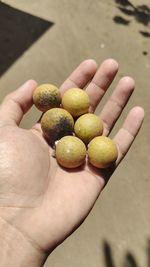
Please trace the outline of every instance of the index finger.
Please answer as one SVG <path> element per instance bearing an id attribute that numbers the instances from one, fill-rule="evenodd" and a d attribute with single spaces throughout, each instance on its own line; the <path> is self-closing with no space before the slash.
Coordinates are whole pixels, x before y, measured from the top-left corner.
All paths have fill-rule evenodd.
<path id="1" fill-rule="evenodd" d="M 63 94 L 67 89 L 75 87 L 83 88 L 89 83 L 95 74 L 97 70 L 97 66 L 96 62 L 92 59 L 88 59 L 88 60 L 83 61 L 70 75 L 60 87 L 61 94 Z"/>

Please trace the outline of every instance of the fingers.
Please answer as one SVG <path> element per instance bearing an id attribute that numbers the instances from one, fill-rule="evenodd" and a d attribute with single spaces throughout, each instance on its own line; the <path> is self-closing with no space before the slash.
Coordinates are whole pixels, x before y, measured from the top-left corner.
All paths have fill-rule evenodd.
<path id="1" fill-rule="evenodd" d="M 83 61 L 72 73 L 61 86 L 60 88 L 62 95 L 67 89 L 75 87 L 84 88 L 87 84 L 93 77 L 95 74 L 97 69 L 97 65 L 95 61 L 91 59 L 90 59 Z"/>
<path id="2" fill-rule="evenodd" d="M 91 103 L 90 112 L 94 112 L 101 99 L 112 82 L 118 70 L 118 64 L 115 60 L 111 59 L 107 59 L 101 64 L 98 70 L 92 80 L 87 87 L 86 90 L 90 98 Z"/>
<path id="3" fill-rule="evenodd" d="M 6 96 L 1 105 L 0 110 L 0 117 L 1 121 L 9 122 L 10 123 L 19 125 L 20 122 L 24 114 L 29 110 L 33 103 L 32 98 L 33 92 L 37 85 L 37 83 L 33 80 L 29 80 L 18 89 L 15 91 Z"/>
<path id="4" fill-rule="evenodd" d="M 103 134 L 107 136 L 109 134 L 115 123 L 121 114 L 131 95 L 134 90 L 135 86 L 135 83 L 133 79 L 129 77 L 123 77 L 119 82 L 116 88 L 105 105 L 100 115 L 103 121 L 104 125 L 104 132 Z"/>
<path id="5" fill-rule="evenodd" d="M 143 108 L 139 107 L 134 107 L 129 113 L 122 127 L 118 132 L 114 138 L 114 140 L 118 147 L 119 155 L 118 153 L 118 158 L 116 164 L 118 165 L 120 162 L 124 157 L 128 151 L 137 134 L 141 127 L 142 123 L 144 119 L 144 112 Z"/>

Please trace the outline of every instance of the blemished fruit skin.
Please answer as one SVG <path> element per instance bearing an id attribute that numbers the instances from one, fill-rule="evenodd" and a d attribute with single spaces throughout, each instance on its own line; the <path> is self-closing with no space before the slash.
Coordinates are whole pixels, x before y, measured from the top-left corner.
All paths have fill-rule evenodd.
<path id="1" fill-rule="evenodd" d="M 92 139 L 93 140 L 89 143 L 88 150 L 88 158 L 90 163 L 94 166 L 98 168 L 106 168 L 112 166 L 115 162 L 117 158 L 118 154 L 117 146 L 116 145 L 110 138 L 103 136 L 99 136 Z"/>
<path id="2" fill-rule="evenodd" d="M 62 167 L 69 168 L 69 169 L 76 168 L 80 166 L 84 163 L 86 156 L 86 148 L 84 143 L 78 138 L 74 136 L 66 136 L 62 138 L 61 138 L 56 145 L 56 157 L 57 161 Z"/>
<path id="3" fill-rule="evenodd" d="M 50 143 L 48 144 L 54 145 L 55 142 L 64 136 L 68 135 L 72 135 L 74 125 L 74 121 L 73 117 L 69 114 L 69 112 L 61 108 L 53 108 L 44 113 L 41 120 L 41 126 L 45 139 Z"/>
<path id="4" fill-rule="evenodd" d="M 49 84 L 42 84 L 35 89 L 33 93 L 33 102 L 38 109 L 43 112 L 45 112 L 50 109 L 56 107 L 60 107 L 61 101 L 61 95 L 59 90 L 55 85 Z"/>
<path id="5" fill-rule="evenodd" d="M 88 94 L 83 90 L 79 88 L 71 88 L 66 91 L 62 97 L 62 105 L 64 109 L 68 110 L 68 111 L 73 117 L 77 117 L 83 114 L 87 113 L 90 105 L 90 100 Z"/>
<path id="6" fill-rule="evenodd" d="M 100 117 L 96 115 L 91 113 L 87 113 L 79 117 L 76 121 L 74 126 L 74 130 L 77 137 L 78 137 L 86 144 L 88 144 L 94 137 L 102 135 L 103 131 L 103 123 Z"/>

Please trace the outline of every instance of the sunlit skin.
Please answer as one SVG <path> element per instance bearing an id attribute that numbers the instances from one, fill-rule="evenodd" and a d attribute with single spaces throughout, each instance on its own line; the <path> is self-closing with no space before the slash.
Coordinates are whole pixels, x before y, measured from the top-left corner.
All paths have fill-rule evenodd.
<path id="1" fill-rule="evenodd" d="M 32 249 L 39 254 L 41 254 L 45 260 L 49 253 L 78 227 L 84 220 L 89 213 L 102 190 L 104 186 L 126 154 L 141 126 L 144 116 L 144 110 L 140 107 L 134 107 L 129 113 L 121 128 L 114 137 L 114 141 L 116 144 L 119 152 L 115 168 L 103 171 L 91 168 L 86 164 L 82 167 L 73 171 L 61 168 L 57 163 L 56 159 L 52 157 L 52 150 L 44 139 L 41 130 L 40 123 L 36 123 L 30 130 L 21 129 L 19 126 L 24 114 L 32 107 L 32 94 L 37 85 L 35 81 L 29 80 L 17 90 L 8 95 L 3 101 L 0 108 L 0 172 L 1 176 L 0 183 L 0 216 L 1 220 L 15 229 L 15 235 L 23 234 L 24 238 L 30 245 L 30 254 Z M 90 97 L 90 112 L 94 112 L 97 106 L 100 102 L 104 94 L 109 87 L 116 75 L 118 70 L 118 63 L 112 59 L 106 60 L 98 67 L 94 60 L 87 60 L 82 62 L 65 81 L 60 88 L 62 95 L 68 88 L 75 87 L 84 88 Z M 129 77 L 123 77 L 118 83 L 112 94 L 104 106 L 100 115 L 104 123 L 104 133 L 107 137 L 123 110 L 134 89 L 134 80 Z"/>

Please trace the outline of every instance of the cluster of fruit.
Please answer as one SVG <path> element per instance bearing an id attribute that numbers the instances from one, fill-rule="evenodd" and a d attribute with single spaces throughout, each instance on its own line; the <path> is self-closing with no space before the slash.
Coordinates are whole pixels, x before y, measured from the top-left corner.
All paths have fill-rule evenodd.
<path id="1" fill-rule="evenodd" d="M 90 104 L 90 100 L 88 94 L 83 90 L 79 88 L 72 88 L 67 90 L 62 97 L 58 88 L 51 84 L 42 84 L 35 89 L 33 93 L 33 101 L 35 105 L 40 111 L 44 112 L 41 121 L 41 127 L 45 138 L 52 147 L 55 147 L 55 153 L 58 163 L 62 166 L 68 168 L 74 168 L 78 167 L 84 163 L 86 158 L 86 154 L 88 154 L 88 161 L 94 166 L 98 168 L 106 168 L 115 162 L 118 154 L 116 145 L 110 138 L 103 136 L 103 123 L 99 116 L 88 112 Z"/>

